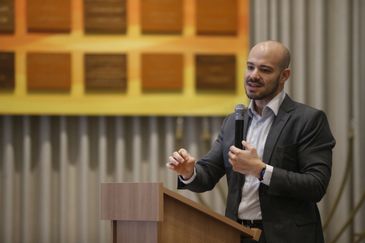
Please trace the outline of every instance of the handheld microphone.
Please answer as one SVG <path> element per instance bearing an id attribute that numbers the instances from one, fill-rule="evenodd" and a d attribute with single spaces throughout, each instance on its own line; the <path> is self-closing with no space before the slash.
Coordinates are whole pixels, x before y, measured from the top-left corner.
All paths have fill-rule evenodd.
<path id="1" fill-rule="evenodd" d="M 243 140 L 244 120 L 243 116 L 245 108 L 243 104 L 237 104 L 235 108 L 235 147 L 240 148 L 238 149 L 243 149 L 242 140 Z"/>

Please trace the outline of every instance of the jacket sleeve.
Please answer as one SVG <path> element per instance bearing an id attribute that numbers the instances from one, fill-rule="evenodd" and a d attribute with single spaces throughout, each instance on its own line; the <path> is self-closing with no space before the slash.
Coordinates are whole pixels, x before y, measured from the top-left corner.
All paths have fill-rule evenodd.
<path id="1" fill-rule="evenodd" d="M 227 121 L 231 117 L 227 117 L 224 121 L 219 134 L 212 147 L 208 153 L 204 157 L 197 161 L 195 166 L 196 170 L 196 177 L 191 183 L 187 184 L 182 183 L 178 178 L 178 189 L 188 189 L 195 192 L 203 192 L 208 191 L 213 189 L 216 184 L 225 174 L 225 170 L 223 154 L 223 139 L 225 131 L 229 126 Z"/>

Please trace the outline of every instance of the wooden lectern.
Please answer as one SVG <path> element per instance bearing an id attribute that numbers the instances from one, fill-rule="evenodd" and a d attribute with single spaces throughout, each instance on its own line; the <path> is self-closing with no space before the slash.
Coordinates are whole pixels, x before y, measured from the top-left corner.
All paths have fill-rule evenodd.
<path id="1" fill-rule="evenodd" d="M 205 207 L 170 190 L 163 187 L 161 183 L 101 183 L 101 219 L 106 220 L 112 220 L 112 225 L 113 243 L 204 243 L 214 243 L 235 242 L 240 243 L 240 234 L 258 240 L 261 232 L 259 229 L 251 229 L 243 226 L 224 216 L 220 215 Z"/>

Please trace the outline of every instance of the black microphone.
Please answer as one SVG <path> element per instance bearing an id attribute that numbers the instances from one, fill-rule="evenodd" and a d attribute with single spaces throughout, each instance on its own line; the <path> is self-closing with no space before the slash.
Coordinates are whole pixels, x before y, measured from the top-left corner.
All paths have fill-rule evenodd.
<path id="1" fill-rule="evenodd" d="M 243 116 L 245 108 L 243 104 L 237 104 L 235 108 L 235 147 L 240 148 L 238 149 L 243 149 L 242 141 L 243 139 L 244 119 Z"/>

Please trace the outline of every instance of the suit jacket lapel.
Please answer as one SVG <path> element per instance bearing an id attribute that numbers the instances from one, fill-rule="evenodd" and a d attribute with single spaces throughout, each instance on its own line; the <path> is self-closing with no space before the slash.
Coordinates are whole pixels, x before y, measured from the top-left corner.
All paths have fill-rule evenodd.
<path id="1" fill-rule="evenodd" d="M 282 131 L 290 116 L 290 115 L 289 111 L 293 109 L 294 107 L 294 102 L 290 99 L 288 95 L 287 94 L 280 108 L 277 116 L 274 120 L 267 138 L 264 150 L 263 157 L 263 161 L 266 163 L 270 164 L 271 156 L 273 152 L 273 150 Z"/>

